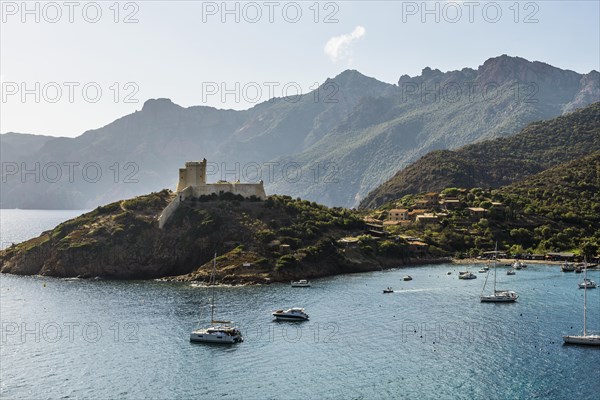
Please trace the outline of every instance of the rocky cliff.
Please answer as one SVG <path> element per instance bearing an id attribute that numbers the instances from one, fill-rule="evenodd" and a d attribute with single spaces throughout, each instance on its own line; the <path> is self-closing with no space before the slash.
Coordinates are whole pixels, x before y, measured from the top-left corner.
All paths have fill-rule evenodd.
<path id="1" fill-rule="evenodd" d="M 345 209 L 331 209 L 308 201 L 294 200 L 286 196 L 271 196 L 265 201 L 244 200 L 234 195 L 210 196 L 184 201 L 163 229 L 158 228 L 158 216 L 174 195 L 171 191 L 163 191 L 110 204 L 65 222 L 33 239 L 11 246 L 0 253 L 2 259 L 1 272 L 25 275 L 39 274 L 48 276 L 67 277 L 126 279 L 165 278 L 187 281 L 208 281 L 214 254 L 217 253 L 218 281 L 228 283 L 261 283 L 381 269 L 415 261 L 414 255 L 405 244 L 382 240 L 383 246 L 358 244 L 351 246 L 337 244 L 341 237 L 361 235 L 364 228 L 362 221 L 356 213 Z"/>

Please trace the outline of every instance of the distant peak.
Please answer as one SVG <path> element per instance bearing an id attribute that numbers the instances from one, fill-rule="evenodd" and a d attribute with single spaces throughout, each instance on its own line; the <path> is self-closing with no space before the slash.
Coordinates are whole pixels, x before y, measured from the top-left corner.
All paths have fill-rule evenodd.
<path id="1" fill-rule="evenodd" d="M 425 78 L 437 75 L 442 75 L 443 73 L 438 69 L 431 69 L 430 67 L 426 67 L 422 69 L 421 75 Z"/>
<path id="2" fill-rule="evenodd" d="M 333 80 L 337 82 L 350 82 L 360 80 L 368 80 L 373 79 L 375 78 L 371 78 L 364 75 L 358 71 L 353 69 L 349 69 L 342 72 L 332 79 Z"/>
<path id="3" fill-rule="evenodd" d="M 161 110 L 175 108 L 182 108 L 177 105 L 167 98 L 159 98 L 157 99 L 149 99 L 145 102 L 143 106 L 142 111 L 146 111 Z"/>

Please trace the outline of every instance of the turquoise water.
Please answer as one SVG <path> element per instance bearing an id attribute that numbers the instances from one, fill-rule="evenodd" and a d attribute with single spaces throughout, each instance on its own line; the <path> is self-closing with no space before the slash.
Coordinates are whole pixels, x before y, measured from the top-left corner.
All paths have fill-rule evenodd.
<path id="1" fill-rule="evenodd" d="M 485 276 L 469 281 L 458 280 L 457 272 L 465 266 L 435 265 L 317 279 L 311 288 L 293 288 L 282 284 L 248 287 L 221 287 L 217 289 L 217 317 L 235 319 L 246 337 L 242 344 L 225 347 L 189 343 L 189 332 L 208 317 L 208 289 L 181 284 L 150 281 L 127 282 L 74 280 L 4 275 L 0 277 L 1 336 L 0 393 L 3 398 L 321 398 L 492 398 L 540 398 L 571 399 L 597 398 L 600 393 L 600 349 L 564 346 L 560 335 L 582 331 L 582 290 L 576 289 L 580 274 L 560 272 L 558 266 L 535 265 L 506 277 L 504 267 L 499 270 L 499 288 L 515 289 L 521 296 L 516 304 L 481 304 L 478 299 Z M 276 323 L 269 314 L 273 309 L 290 306 L 304 306 L 312 318 L 306 323 Z M 600 289 L 588 291 L 588 327 L 600 333 Z M 600 272 L 594 270 L 589 277 L 600 282 Z M 392 286 L 396 293 L 381 294 L 386 286 Z M 402 282 L 401 276 L 411 274 L 414 281 Z M 11 236 L 2 223 L 3 237 Z"/>

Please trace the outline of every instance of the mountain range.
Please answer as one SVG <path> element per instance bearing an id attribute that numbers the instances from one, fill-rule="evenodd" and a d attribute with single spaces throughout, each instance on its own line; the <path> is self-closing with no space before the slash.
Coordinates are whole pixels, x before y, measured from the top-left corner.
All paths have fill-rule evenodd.
<path id="1" fill-rule="evenodd" d="M 587 107 L 547 121 L 536 122 L 529 125 L 516 135 L 509 137 L 499 138 L 469 145 L 455 150 L 439 150 L 430 152 L 406 168 L 397 172 L 394 176 L 371 192 L 360 204 L 360 208 L 376 208 L 389 201 L 400 198 L 404 195 L 434 191 L 438 192 L 448 187 L 475 188 L 497 188 L 517 182 L 562 163 L 570 162 L 594 152 L 600 150 L 600 101 Z"/>
<path id="2" fill-rule="evenodd" d="M 88 131 L 75 138 L 67 138 L 7 133 L 0 136 L 3 177 L 0 204 L 1 208 L 90 208 L 116 200 L 175 186 L 178 170 L 186 161 L 206 158 L 213 163 L 209 179 L 265 180 L 266 192 L 293 195 L 329 205 L 355 207 L 374 189 L 411 163 L 432 150 L 453 149 L 479 141 L 514 135 L 531 122 L 552 118 L 600 100 L 600 73 L 593 71 L 583 74 L 557 68 L 544 63 L 503 55 L 486 61 L 477 69 L 443 72 L 427 67 L 416 77 L 402 75 L 396 85 L 385 83 L 350 69 L 325 82 L 317 89 L 299 98 L 275 98 L 243 111 L 225 110 L 202 106 L 182 107 L 167 99 L 148 100 L 141 109 L 101 128 Z"/>

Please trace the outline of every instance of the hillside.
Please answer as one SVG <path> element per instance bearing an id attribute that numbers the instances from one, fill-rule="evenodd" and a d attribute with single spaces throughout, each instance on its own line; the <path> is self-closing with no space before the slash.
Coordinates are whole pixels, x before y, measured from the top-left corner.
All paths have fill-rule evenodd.
<path id="1" fill-rule="evenodd" d="M 244 111 L 222 110 L 209 107 L 181 107 L 166 99 L 148 100 L 140 110 L 75 138 L 57 138 L 46 141 L 40 148 L 22 146 L 3 156 L 3 162 L 13 162 L 31 169 L 38 162 L 42 169 L 51 163 L 62 165 L 78 163 L 72 180 L 66 166 L 59 179 L 33 179 L 32 174 L 24 178 L 19 174 L 7 176 L 0 194 L 0 206 L 7 208 L 93 208 L 102 204 L 174 186 L 178 169 L 184 161 L 206 157 L 220 169 L 209 180 L 264 180 L 267 192 L 293 195 L 328 205 L 355 206 L 370 192 L 402 168 L 430 151 L 455 148 L 482 140 L 513 135 L 532 121 L 551 118 L 600 99 L 600 75 L 597 71 L 581 74 L 516 57 L 500 56 L 488 60 L 476 69 L 444 72 L 426 67 L 418 77 L 402 76 L 397 85 L 388 84 L 349 70 L 325 81 L 318 89 L 299 98 L 275 98 Z M 86 163 L 96 163 L 103 172 L 97 181 L 81 173 Z M 283 175 L 289 165 L 302 173 Z M 484 94 L 489 86 L 496 89 L 494 96 Z M 259 177 L 254 173 L 256 164 L 263 168 Z M 7 135 L 0 135 L 0 144 L 4 147 Z M 449 94 L 451 88 L 461 88 L 457 93 Z M 236 171 L 224 177 L 223 170 Z"/>
<path id="2" fill-rule="evenodd" d="M 427 223 L 409 222 L 402 224 L 389 223 L 386 228 L 391 234 L 417 236 L 434 248 L 460 256 L 474 256 L 493 249 L 497 241 L 500 250 L 507 250 L 515 254 L 558 252 L 563 251 L 579 253 L 582 248 L 588 248 L 594 256 L 600 247 L 600 149 L 591 154 L 549 169 L 524 179 L 519 182 L 493 190 L 457 188 L 446 188 L 440 192 L 441 199 L 451 198 L 458 202 L 452 209 L 437 203 L 425 207 L 427 212 L 436 216 Z M 387 210 L 394 208 L 404 208 L 410 210 L 423 207 L 419 202 L 423 195 L 407 195 L 396 201 L 385 204 L 381 209 L 372 212 L 372 217 L 388 221 Z"/>
<path id="3" fill-rule="evenodd" d="M 491 140 L 466 146 L 454 151 L 445 150 L 433 151 L 397 173 L 389 180 L 369 194 L 361 204 L 361 208 L 374 208 L 386 202 L 403 196 L 407 194 L 441 190 L 448 187 L 474 188 L 472 187 L 495 188 L 503 186 L 540 172 L 555 165 L 573 160 L 600 149 L 600 102 L 552 120 L 532 123 L 515 136 Z"/>
<path id="4" fill-rule="evenodd" d="M 185 200 L 163 229 L 158 228 L 157 217 L 174 194 L 164 189 L 163 191 L 107 205 L 63 223 L 33 239 L 12 246 L 0 252 L 2 260 L 0 272 L 24 275 L 40 275 L 64 277 L 127 279 L 164 278 L 187 281 L 208 281 L 213 255 L 218 252 L 219 281 L 226 283 L 261 283 L 373 270 L 419 261 L 407 244 L 383 241 L 372 246 L 349 246 L 338 242 L 340 238 L 361 236 L 365 225 L 355 212 L 339 208 L 332 209 L 308 201 L 294 200 L 286 196 L 271 196 L 265 201 L 249 201 L 227 194 L 217 198 Z M 431 262 L 432 258 L 422 253 L 418 255 L 423 262 Z"/>

